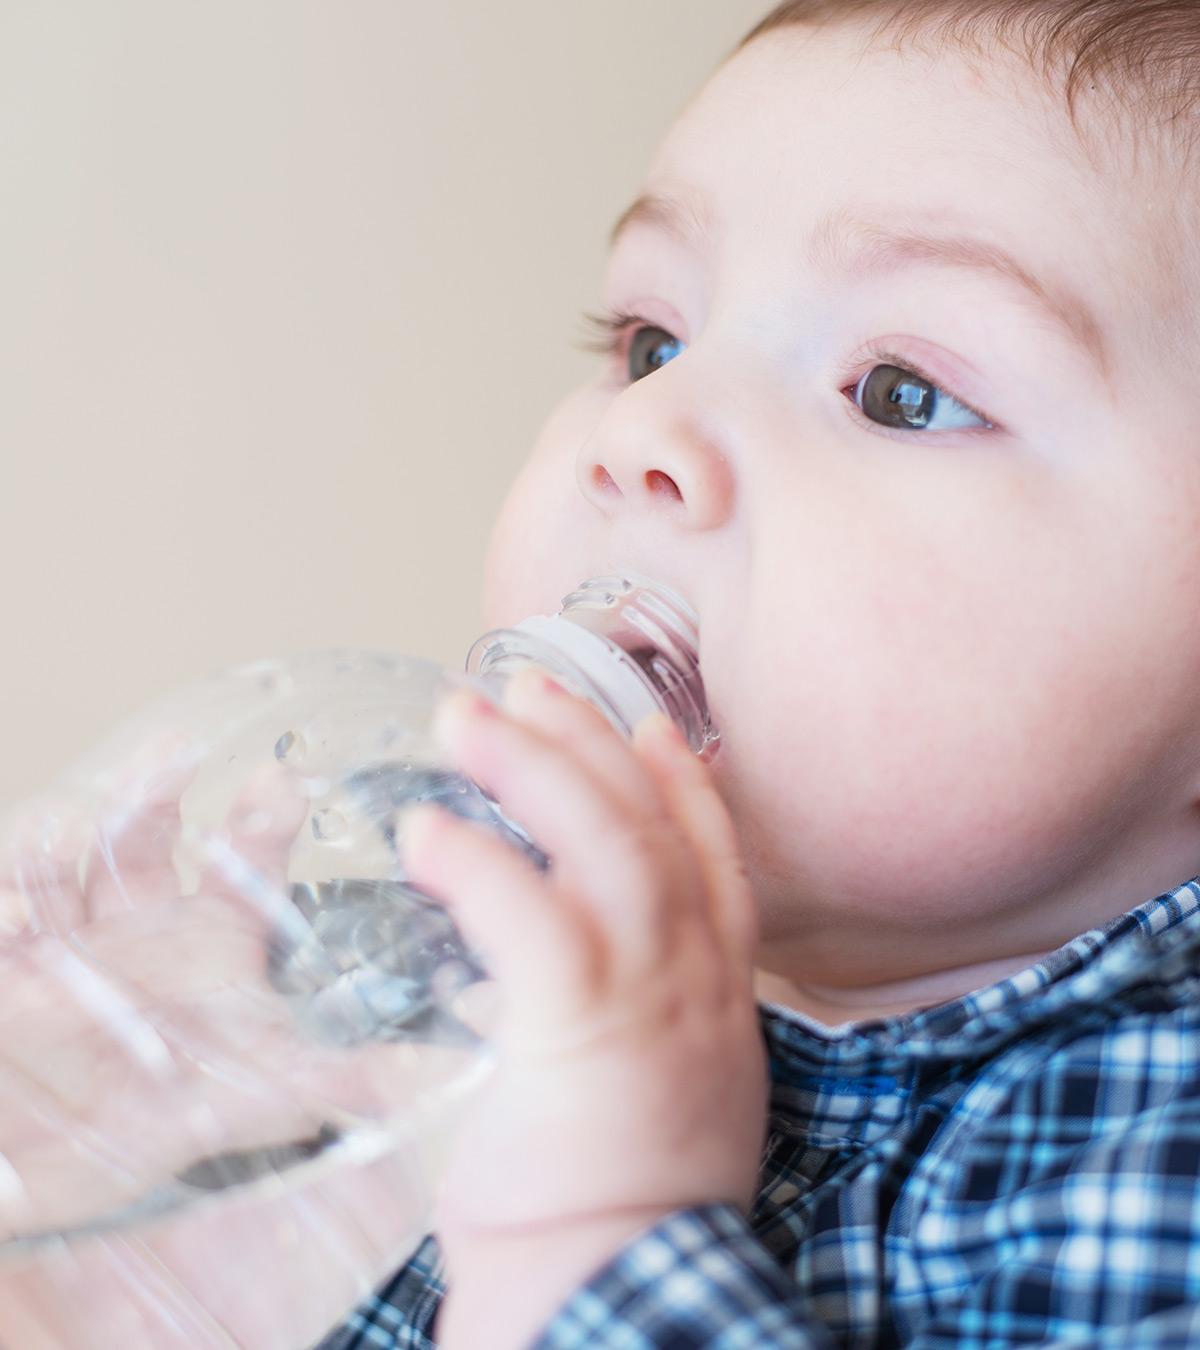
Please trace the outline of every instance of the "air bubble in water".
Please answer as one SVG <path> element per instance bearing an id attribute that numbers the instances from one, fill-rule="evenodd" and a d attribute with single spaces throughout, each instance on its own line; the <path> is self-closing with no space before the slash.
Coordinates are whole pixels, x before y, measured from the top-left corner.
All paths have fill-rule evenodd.
<path id="1" fill-rule="evenodd" d="M 294 763 L 302 759 L 307 751 L 307 744 L 303 736 L 292 730 L 288 730 L 279 737 L 274 746 L 274 757 L 280 762 Z"/>
<path id="2" fill-rule="evenodd" d="M 314 814 L 312 818 L 312 831 L 315 838 L 323 841 L 332 842 L 342 837 L 346 833 L 347 825 L 346 819 L 339 811 L 332 809 L 325 809 Z"/>

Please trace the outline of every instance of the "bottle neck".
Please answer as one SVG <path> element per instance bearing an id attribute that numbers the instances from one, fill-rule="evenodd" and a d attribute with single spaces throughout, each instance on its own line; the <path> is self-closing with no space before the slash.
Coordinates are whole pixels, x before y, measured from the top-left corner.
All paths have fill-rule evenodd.
<path id="1" fill-rule="evenodd" d="M 719 748 L 720 734 L 711 722 L 699 666 L 698 619 L 693 609 L 675 591 L 639 574 L 627 572 L 622 575 L 591 578 L 565 597 L 557 614 L 528 617 L 511 628 L 492 629 L 475 641 L 467 656 L 466 671 L 498 689 L 519 668 L 534 663 L 599 708 L 622 735 L 629 737 L 643 716 L 660 711 L 671 717 L 700 758 L 711 761 Z"/>

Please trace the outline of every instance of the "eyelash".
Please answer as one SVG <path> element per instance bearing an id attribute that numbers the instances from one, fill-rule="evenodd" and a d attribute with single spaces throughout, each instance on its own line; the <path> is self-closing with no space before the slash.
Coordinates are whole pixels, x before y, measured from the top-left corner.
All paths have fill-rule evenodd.
<path id="1" fill-rule="evenodd" d="M 622 336 L 627 329 L 636 325 L 651 326 L 648 321 L 628 312 L 609 309 L 599 314 L 587 311 L 583 315 L 584 322 L 591 327 L 592 336 L 579 342 L 578 347 L 585 351 L 614 356 L 619 353 Z"/>
<path id="2" fill-rule="evenodd" d="M 839 378 L 849 382 L 840 386 L 843 390 L 856 387 L 859 379 L 867 372 L 867 361 L 896 366 L 918 377 L 952 399 L 963 408 L 986 423 L 987 427 L 960 429 L 960 434 L 999 430 L 999 424 L 991 416 L 958 395 L 930 375 L 917 363 L 905 356 L 867 343 L 857 354 L 851 366 Z M 592 335 L 577 344 L 581 350 L 611 357 L 621 354 L 624 334 L 631 329 L 660 326 L 628 311 L 608 309 L 600 313 L 584 312 L 583 317 Z M 869 424 L 872 429 L 886 433 L 888 429 L 866 419 L 852 400 L 848 400 L 858 417 Z M 898 431 L 894 434 L 908 437 L 911 433 Z"/>

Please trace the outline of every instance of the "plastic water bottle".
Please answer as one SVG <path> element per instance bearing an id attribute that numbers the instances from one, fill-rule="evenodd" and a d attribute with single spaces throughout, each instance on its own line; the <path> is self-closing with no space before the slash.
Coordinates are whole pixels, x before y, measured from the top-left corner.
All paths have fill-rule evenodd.
<path id="1" fill-rule="evenodd" d="M 436 1172 L 454 1108 L 489 1072 L 488 1043 L 465 1011 L 488 974 L 444 909 L 406 880 L 399 825 L 406 806 L 427 800 L 492 828 L 545 869 L 553 861 L 487 791 L 443 762 L 431 734 L 432 715 L 445 694 L 464 682 L 498 701 L 509 675 L 531 662 L 595 705 L 624 736 L 649 712 L 668 712 L 697 754 L 709 760 L 719 747 L 699 674 L 697 617 L 681 597 L 650 579 L 630 574 L 590 579 L 564 598 L 560 611 L 486 633 L 471 646 L 464 673 L 409 656 L 340 651 L 252 664 L 160 700 L 75 764 L 46 792 L 0 825 L 0 983 L 29 991 L 27 1101 L 7 1088 L 0 1118 L 0 1263 L 32 1259 L 45 1247 L 138 1227 L 174 1211 L 236 1192 L 307 1185 L 319 1171 L 409 1147 L 419 1171 Z M 87 1045 L 38 1038 L 53 1016 L 90 1031 Z M 47 1132 L 62 1142 L 52 1176 L 38 1172 Z M 414 1243 L 427 1215 L 413 1212 Z"/>

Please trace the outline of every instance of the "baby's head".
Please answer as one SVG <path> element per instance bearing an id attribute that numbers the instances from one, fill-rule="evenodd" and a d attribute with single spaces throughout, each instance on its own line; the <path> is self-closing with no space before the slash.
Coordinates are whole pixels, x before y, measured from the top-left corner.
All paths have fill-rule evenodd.
<path id="1" fill-rule="evenodd" d="M 1200 76 L 1200 12 L 1191 0 L 917 0 L 913 3 L 804 0 L 781 7 L 719 68 L 670 129 L 612 248 L 604 299 L 620 324 L 602 371 L 558 405 L 504 505 L 488 554 L 484 621 L 495 626 L 551 609 L 581 578 L 631 567 L 674 585 L 699 612 L 702 670 L 724 746 L 711 767 L 738 826 L 763 916 L 763 965 L 814 989 L 892 984 L 995 962 L 1012 968 L 1200 871 L 1200 433 L 1197 210 L 1189 152 Z"/>

